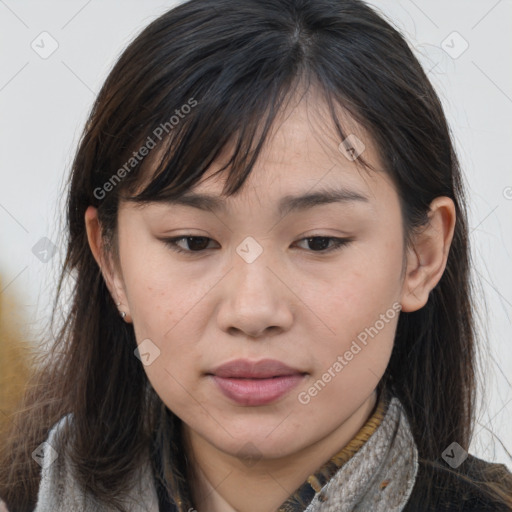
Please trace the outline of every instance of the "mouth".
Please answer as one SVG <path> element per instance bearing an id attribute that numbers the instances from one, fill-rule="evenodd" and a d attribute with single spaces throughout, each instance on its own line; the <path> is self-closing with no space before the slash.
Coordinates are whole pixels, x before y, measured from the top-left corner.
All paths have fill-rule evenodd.
<path id="1" fill-rule="evenodd" d="M 267 405 L 281 398 L 302 381 L 307 372 L 290 367 L 279 361 L 267 359 L 255 362 L 240 359 L 223 364 L 207 374 L 216 384 L 218 388 L 226 397 L 240 405 L 250 406 Z"/>

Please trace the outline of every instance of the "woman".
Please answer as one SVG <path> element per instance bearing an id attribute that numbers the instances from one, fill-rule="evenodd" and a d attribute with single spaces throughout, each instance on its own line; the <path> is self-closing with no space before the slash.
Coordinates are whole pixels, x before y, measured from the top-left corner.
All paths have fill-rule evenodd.
<path id="1" fill-rule="evenodd" d="M 364 3 L 356 0 L 189 0 L 155 20 L 129 45 L 106 80 L 90 115 L 72 169 L 68 200 L 69 246 L 59 288 L 68 272 L 76 278 L 71 310 L 13 432 L 12 442 L 3 448 L 0 494 L 10 510 L 166 510 L 193 511 L 512 510 L 512 477 L 503 465 L 486 463 L 467 453 L 473 422 L 475 346 L 467 222 L 461 176 L 443 110 L 433 88 L 401 35 Z"/>

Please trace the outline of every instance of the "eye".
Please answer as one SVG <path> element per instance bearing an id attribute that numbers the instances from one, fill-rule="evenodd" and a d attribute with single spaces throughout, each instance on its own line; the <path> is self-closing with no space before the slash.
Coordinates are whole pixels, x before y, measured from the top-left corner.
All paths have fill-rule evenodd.
<path id="1" fill-rule="evenodd" d="M 307 241 L 305 242 L 313 249 L 312 252 L 319 252 L 326 253 L 334 251 L 342 248 L 350 243 L 353 240 L 349 238 L 342 238 L 323 236 L 314 236 L 301 239 L 299 242 Z M 332 245 L 328 245 L 332 242 Z"/>
<path id="2" fill-rule="evenodd" d="M 184 236 L 180 237 L 161 239 L 166 245 L 176 252 L 183 253 L 200 253 L 208 249 L 209 242 L 214 242 L 212 238 L 193 236 Z M 328 253 L 342 248 L 350 243 L 353 240 L 349 238 L 342 238 L 323 236 L 314 236 L 301 239 L 297 242 L 305 242 L 309 245 L 310 252 Z"/>
<path id="3" fill-rule="evenodd" d="M 208 245 L 208 241 L 214 241 L 208 237 L 188 236 L 181 236 L 183 237 L 170 238 L 162 240 L 165 244 L 173 250 L 177 252 L 184 253 L 202 252 L 206 249 Z M 181 246 L 177 244 L 181 242 L 189 248 L 185 249 Z"/>

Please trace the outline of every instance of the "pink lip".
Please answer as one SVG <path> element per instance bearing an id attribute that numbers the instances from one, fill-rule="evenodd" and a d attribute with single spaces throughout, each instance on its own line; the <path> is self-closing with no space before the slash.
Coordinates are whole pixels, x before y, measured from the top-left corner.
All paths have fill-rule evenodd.
<path id="1" fill-rule="evenodd" d="M 265 359 L 255 362 L 239 359 L 224 364 L 209 373 L 225 396 L 242 405 L 251 406 L 263 405 L 273 402 L 288 392 L 302 380 L 304 373 L 276 360 Z"/>
<path id="2" fill-rule="evenodd" d="M 292 368 L 277 360 L 269 359 L 265 359 L 254 362 L 246 359 L 237 359 L 221 365 L 209 373 L 219 377 L 230 378 L 262 379 L 280 376 L 299 374 L 305 373 L 293 368 Z"/>

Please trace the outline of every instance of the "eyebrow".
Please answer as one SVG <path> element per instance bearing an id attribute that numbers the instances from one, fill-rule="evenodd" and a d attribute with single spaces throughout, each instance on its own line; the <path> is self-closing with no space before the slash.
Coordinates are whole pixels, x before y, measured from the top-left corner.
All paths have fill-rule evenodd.
<path id="1" fill-rule="evenodd" d="M 294 195 L 288 195 L 281 198 L 278 204 L 278 214 L 285 215 L 291 212 L 297 212 L 306 210 L 321 205 L 336 203 L 343 203 L 364 202 L 369 203 L 369 198 L 355 191 L 344 188 L 334 188 L 330 189 L 323 189 L 316 192 L 293 196 Z M 206 211 L 218 212 L 219 211 L 224 212 L 227 210 L 225 200 L 217 196 L 206 194 L 190 192 L 174 198 L 167 198 L 163 202 L 168 205 L 178 205 L 191 207 Z"/>

